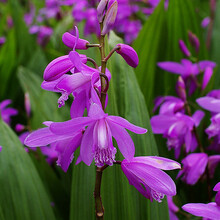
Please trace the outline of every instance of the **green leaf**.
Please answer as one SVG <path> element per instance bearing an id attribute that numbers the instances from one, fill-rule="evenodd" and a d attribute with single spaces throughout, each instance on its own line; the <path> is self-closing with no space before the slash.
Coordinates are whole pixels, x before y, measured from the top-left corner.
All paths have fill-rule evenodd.
<path id="1" fill-rule="evenodd" d="M 161 2 L 154 12 L 146 22 L 141 31 L 138 37 L 134 43 L 134 49 L 137 51 L 139 59 L 139 64 L 135 71 L 139 84 L 144 95 L 147 105 L 151 108 L 154 96 L 154 91 L 156 83 L 160 83 L 156 75 L 156 64 L 161 51 L 164 46 L 165 42 L 164 38 L 165 22 L 165 17 L 164 4 L 162 0 Z"/>
<path id="2" fill-rule="evenodd" d="M 50 219 L 51 220 L 55 219 L 52 208 L 50 204 L 50 200 L 45 190 L 37 172 L 30 158 L 27 153 L 24 149 L 18 138 L 8 126 L 4 122 L 0 121 L 0 145 L 2 146 L 2 150 L 0 154 L 0 185 L 1 189 L 0 204 L 0 213 L 1 219 L 12 220 L 12 219 L 17 220 L 31 220 L 29 219 L 37 220 L 42 219 L 46 220 Z"/>

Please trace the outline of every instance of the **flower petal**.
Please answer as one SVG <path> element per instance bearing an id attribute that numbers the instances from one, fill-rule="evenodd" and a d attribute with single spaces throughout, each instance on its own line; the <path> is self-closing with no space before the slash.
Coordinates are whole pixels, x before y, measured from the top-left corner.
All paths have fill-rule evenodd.
<path id="1" fill-rule="evenodd" d="M 216 99 L 212 97 L 203 97 L 196 100 L 196 102 L 202 107 L 207 110 L 214 112 L 220 112 L 220 100 Z"/>
<path id="2" fill-rule="evenodd" d="M 111 122 L 112 121 L 108 121 L 108 124 L 111 130 L 112 134 L 112 135 L 115 139 L 118 145 L 118 147 L 124 157 L 129 160 L 133 158 L 135 153 L 135 149 L 134 144 L 130 136 L 125 129 L 120 126 L 116 124 Z"/>
<path id="3" fill-rule="evenodd" d="M 50 129 L 53 133 L 61 135 L 68 135 L 72 134 L 77 131 L 88 125 L 92 122 L 94 121 L 94 119 L 87 117 L 78 117 L 65 122 L 55 122 L 51 124 Z"/>
<path id="4" fill-rule="evenodd" d="M 132 162 L 140 163 L 144 163 L 148 165 L 152 166 L 159 169 L 166 170 L 181 169 L 181 165 L 177 162 L 173 160 L 161 157 L 155 156 L 143 156 L 139 157 L 134 157 L 132 160 Z"/>
<path id="5" fill-rule="evenodd" d="M 182 206 L 182 208 L 183 210 L 192 214 L 193 215 L 201 217 L 208 218 L 214 220 L 218 220 L 220 215 L 220 207 L 215 203 L 201 204 L 203 203 L 189 203 Z"/>
<path id="6" fill-rule="evenodd" d="M 25 140 L 24 143 L 26 145 L 30 147 L 34 147 L 45 146 L 51 143 L 68 138 L 68 136 L 64 135 L 57 135 L 53 133 L 50 130 L 48 126 L 47 128 L 43 128 L 35 131 L 28 135 Z"/>
<path id="7" fill-rule="evenodd" d="M 156 64 L 162 69 L 169 72 L 177 74 L 182 74 L 180 75 L 184 74 L 185 70 L 184 66 L 182 64 L 174 62 L 170 62 L 169 61 L 165 62 L 160 62 Z"/>
<path id="8" fill-rule="evenodd" d="M 139 134 L 143 134 L 147 132 L 147 129 L 137 126 L 131 123 L 125 119 L 121 117 L 117 116 L 108 116 L 107 119 L 109 121 L 116 124 L 133 132 Z"/>
<path id="9" fill-rule="evenodd" d="M 80 150 L 80 157 L 82 160 L 86 165 L 90 166 L 93 160 L 94 155 L 93 150 L 93 134 L 95 123 L 94 123 L 89 126 L 88 127 L 85 132 L 83 136 L 81 145 Z"/>

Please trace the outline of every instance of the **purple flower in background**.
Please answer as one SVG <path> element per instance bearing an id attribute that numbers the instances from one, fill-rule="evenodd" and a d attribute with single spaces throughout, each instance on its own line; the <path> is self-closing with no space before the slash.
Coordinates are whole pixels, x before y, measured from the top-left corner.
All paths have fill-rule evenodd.
<path id="1" fill-rule="evenodd" d="M 83 162 L 89 166 L 92 162 L 94 157 L 95 162 L 97 166 L 103 166 L 105 163 L 112 166 L 115 159 L 116 148 L 113 145 L 112 140 L 112 136 L 114 137 L 122 154 L 125 158 L 129 159 L 133 158 L 135 151 L 134 145 L 132 140 L 125 128 L 133 132 L 140 134 L 146 133 L 148 131 L 146 129 L 136 126 L 130 123 L 126 120 L 120 117 L 116 116 L 108 116 L 108 114 L 104 113 L 101 107 L 97 103 L 92 103 L 89 112 L 88 117 L 80 117 L 64 122 L 53 123 L 50 125 L 50 129 L 54 134 L 61 135 L 70 135 L 74 132 L 88 126 L 83 136 L 80 149 L 80 156 Z"/>
<path id="2" fill-rule="evenodd" d="M 53 162 L 56 162 L 58 158 L 59 154 L 57 150 L 56 149 L 56 143 L 52 143 L 48 146 L 44 146 L 40 147 L 42 154 L 46 156 L 46 161 L 51 165 L 55 163 Z"/>
<path id="3" fill-rule="evenodd" d="M 204 153 L 194 153 L 190 154 L 182 160 L 183 168 L 184 169 L 180 170 L 177 176 L 177 178 L 178 178 L 183 175 L 182 180 L 188 184 L 190 185 L 194 185 L 204 173 L 208 162 L 208 155 Z"/>
<path id="4" fill-rule="evenodd" d="M 180 49 L 186 57 L 190 57 L 191 55 L 190 51 L 188 49 L 183 40 L 179 40 L 179 45 Z"/>
<path id="5" fill-rule="evenodd" d="M 216 184 L 213 190 L 218 192 L 217 193 L 215 198 L 215 202 L 207 203 L 209 204 L 197 203 L 190 203 L 186 204 L 183 206 L 182 207 L 183 210 L 192 214 L 193 215 L 209 219 L 215 220 L 219 220 L 220 214 L 220 182 Z"/>
<path id="6" fill-rule="evenodd" d="M 209 175 L 211 179 L 214 177 L 214 173 L 216 168 L 220 161 L 220 155 L 211 155 L 213 156 L 209 156 L 208 161 L 208 163 Z"/>
<path id="7" fill-rule="evenodd" d="M 0 37 L 0 46 L 1 46 L 6 42 L 6 38 L 4 37 Z"/>
<path id="8" fill-rule="evenodd" d="M 1 102 L 0 103 L 0 111 L 1 117 L 4 122 L 8 124 L 10 124 L 11 120 L 11 117 L 17 115 L 18 113 L 18 111 L 17 110 L 13 108 L 7 107 L 10 103 L 11 105 L 11 100 L 7 99 L 8 100 L 5 100 Z"/>
<path id="9" fill-rule="evenodd" d="M 174 148 L 175 152 L 175 158 L 178 158 L 180 154 L 182 145 L 185 144 L 186 148 L 186 152 L 193 151 L 195 150 L 198 144 L 195 135 L 193 131 L 194 126 L 198 126 L 200 122 L 204 115 L 205 114 L 201 111 L 196 111 L 193 115 L 192 117 L 185 115 L 181 113 L 176 113 L 175 115 L 163 114 L 158 115 L 151 118 L 151 123 L 152 129 L 155 134 L 163 134 L 163 138 L 167 138 L 167 142 L 168 148 L 169 150 L 173 148 Z"/>
<path id="10" fill-rule="evenodd" d="M 168 170 L 179 169 L 181 168 L 180 164 L 172 160 L 165 158 L 154 156 L 147 156 L 143 157 L 135 157 L 129 160 L 128 159 L 124 159 L 121 164 L 122 171 L 123 171 L 129 181 L 129 184 L 134 186 L 144 197 L 148 198 L 152 203 L 153 199 L 159 202 L 164 198 L 164 195 L 174 196 L 176 193 L 176 188 L 175 184 L 171 178 L 166 173 L 160 170 Z"/>
<path id="11" fill-rule="evenodd" d="M 198 84 L 196 76 L 202 72 L 207 71 L 204 77 L 203 82 L 204 80 L 202 89 L 204 89 L 208 82 L 211 77 L 213 68 L 215 68 L 216 64 L 215 62 L 209 61 L 201 61 L 197 63 L 193 63 L 189 60 L 185 59 L 182 59 L 180 63 L 165 61 L 167 62 L 159 62 L 157 65 L 162 69 L 169 72 L 176 74 L 180 74 L 182 77 L 185 83 L 189 88 L 189 93 L 190 95 L 194 92 L 197 87 L 197 83 Z M 210 68 L 212 69 L 210 72 Z M 209 68 L 208 70 L 206 69 Z"/>
<path id="12" fill-rule="evenodd" d="M 201 25 L 204 29 L 205 28 L 209 25 L 210 21 L 210 17 L 206 17 L 202 20 Z"/>
<path id="13" fill-rule="evenodd" d="M 62 135 L 58 135 L 51 132 L 49 127 L 53 123 L 51 122 L 45 122 L 46 128 L 43 128 L 33 132 L 27 136 L 24 142 L 24 144 L 32 148 L 35 147 L 41 147 L 42 153 L 48 156 L 48 162 L 54 161 L 58 156 L 57 165 L 59 165 L 65 172 L 69 169 L 68 168 L 74 157 L 74 153 L 75 151 L 79 146 L 81 142 L 83 133 L 84 132 L 83 128 L 71 133 Z M 44 147 L 48 145 L 51 145 L 48 147 Z"/>
<path id="14" fill-rule="evenodd" d="M 169 115 L 167 114 L 173 115 L 178 112 L 184 113 L 184 102 L 180 99 L 176 97 L 172 96 L 167 96 L 163 97 L 157 97 L 154 102 L 155 105 L 153 111 L 155 112 L 158 107 L 160 106 L 159 114 L 162 115 L 164 114 Z"/>

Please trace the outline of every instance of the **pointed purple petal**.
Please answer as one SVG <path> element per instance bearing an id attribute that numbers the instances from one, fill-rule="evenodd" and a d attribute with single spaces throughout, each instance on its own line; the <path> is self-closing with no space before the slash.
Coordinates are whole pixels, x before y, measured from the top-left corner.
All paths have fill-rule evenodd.
<path id="1" fill-rule="evenodd" d="M 94 121 L 94 119 L 87 117 L 78 117 L 65 122 L 55 122 L 51 124 L 50 129 L 53 133 L 60 135 L 68 135 L 72 134 L 77 131 L 84 128 L 84 127 L 88 125 L 92 122 Z"/>
<path id="2" fill-rule="evenodd" d="M 211 78 L 213 73 L 213 68 L 209 67 L 208 66 L 205 70 L 203 79 L 202 83 L 202 87 L 201 87 L 203 91 L 205 89 Z"/>
<path id="3" fill-rule="evenodd" d="M 125 119 L 121 117 L 117 116 L 108 116 L 107 119 L 109 121 L 112 123 L 114 123 L 133 132 L 139 134 L 143 134 L 147 132 L 147 129 L 137 126 L 131 123 Z"/>
<path id="4" fill-rule="evenodd" d="M 177 162 L 173 160 L 161 157 L 155 156 L 143 156 L 139 157 L 134 157 L 132 160 L 132 162 L 135 162 L 144 163 L 148 165 L 152 166 L 156 168 L 166 170 L 181 169 L 181 165 Z"/>
<path id="5" fill-rule="evenodd" d="M 83 136 L 81 145 L 80 150 L 80 156 L 82 160 L 86 165 L 90 166 L 93 160 L 94 155 L 93 150 L 93 134 L 95 123 L 94 123 L 89 126 L 88 127 L 85 132 Z"/>
<path id="6" fill-rule="evenodd" d="M 200 70 L 203 71 L 208 67 L 215 68 L 216 67 L 216 63 L 211 61 L 205 60 L 204 61 L 200 61 L 199 64 L 198 62 Z"/>
<path id="7" fill-rule="evenodd" d="M 220 215 L 220 207 L 215 203 L 201 204 L 203 203 L 189 203 L 183 206 L 182 207 L 183 210 L 192 214 L 193 215 L 210 219 L 214 220 L 218 220 Z"/>
<path id="8" fill-rule="evenodd" d="M 165 62 L 160 62 L 156 64 L 162 69 L 169 72 L 177 74 L 182 74 L 180 75 L 184 74 L 185 70 L 185 68 L 182 64 L 174 62 L 170 62 L 169 61 Z"/>
<path id="9" fill-rule="evenodd" d="M 203 97 L 201 98 L 200 98 L 196 100 L 199 105 L 205 109 L 210 111 L 213 112 L 220 112 L 220 100 L 216 99 L 212 97 Z"/>
<path id="10" fill-rule="evenodd" d="M 203 118 L 205 114 L 204 113 L 203 111 L 199 110 L 197 110 L 193 115 L 192 117 L 195 123 L 196 128 L 198 125 L 199 127 L 200 122 Z"/>
<path id="11" fill-rule="evenodd" d="M 74 155 L 73 155 L 75 151 L 79 146 L 81 142 L 82 137 L 82 133 L 78 133 L 80 134 L 77 134 L 66 143 L 62 143 L 64 149 L 63 150 L 63 151 L 58 154 L 58 156 L 57 165 L 61 166 L 61 168 L 65 171 L 63 172 L 67 172 L 69 166 L 73 159 Z"/>
<path id="12" fill-rule="evenodd" d="M 68 136 L 64 135 L 59 135 L 59 136 L 54 134 L 50 131 L 48 127 L 47 128 L 43 128 L 35 131 L 28 135 L 24 142 L 24 144 L 30 147 L 34 147 L 45 146 L 51 143 L 68 138 Z"/>
<path id="13" fill-rule="evenodd" d="M 86 93 L 83 91 L 79 93 L 80 94 L 75 95 L 74 100 L 72 103 L 70 111 L 71 118 L 82 117 L 86 106 Z"/>
<path id="14" fill-rule="evenodd" d="M 68 93 L 70 93 L 82 86 L 89 82 L 91 80 L 91 76 L 85 75 L 81 73 L 76 73 L 72 75 L 68 75 L 63 79 L 57 83 L 56 88 L 61 89 L 59 90 L 66 91 Z"/>
<path id="15" fill-rule="evenodd" d="M 115 139 L 118 145 L 118 147 L 124 157 L 129 160 L 133 158 L 135 153 L 135 149 L 134 144 L 130 136 L 125 129 L 118 125 L 109 121 L 108 122 L 108 123 L 112 133 L 112 135 Z"/>

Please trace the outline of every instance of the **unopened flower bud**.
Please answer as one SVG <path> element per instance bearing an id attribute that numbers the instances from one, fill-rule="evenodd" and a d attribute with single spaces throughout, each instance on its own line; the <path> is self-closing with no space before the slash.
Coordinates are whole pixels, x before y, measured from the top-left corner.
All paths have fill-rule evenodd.
<path id="1" fill-rule="evenodd" d="M 21 124 L 16 124 L 15 129 L 16 132 L 22 132 L 25 128 L 25 126 Z"/>
<path id="2" fill-rule="evenodd" d="M 57 58 L 49 63 L 46 68 L 44 72 L 44 73 L 43 77 L 45 81 L 51 81 L 57 79 L 69 71 L 74 67 L 74 65 L 71 60 L 70 60 L 68 55 L 66 55 Z"/>
<path id="3" fill-rule="evenodd" d="M 188 33 L 188 38 L 191 44 L 195 49 L 196 53 L 200 52 L 199 51 L 200 43 L 198 37 L 190 31 Z"/>
<path id="4" fill-rule="evenodd" d="M 105 14 L 105 9 L 107 5 L 108 1 L 109 0 L 101 0 L 97 7 L 97 15 L 99 23 L 101 23 L 103 20 L 103 18 Z"/>
<path id="5" fill-rule="evenodd" d="M 110 30 L 113 26 L 114 25 L 117 14 L 118 6 L 117 0 L 115 0 L 108 9 L 106 13 L 105 20 L 104 18 L 103 25 L 103 29 L 101 34 L 104 35 L 110 31 Z"/>
<path id="6" fill-rule="evenodd" d="M 28 117 L 30 117 L 31 111 L 31 107 L 29 93 L 25 93 L 25 98 L 24 103 L 25 101 L 24 105 L 25 103 L 25 109 Z"/>
<path id="7" fill-rule="evenodd" d="M 177 81 L 176 88 L 177 93 L 180 98 L 184 101 L 186 101 L 186 90 L 184 81 L 181 76 L 179 76 Z"/>
<path id="8" fill-rule="evenodd" d="M 120 47 L 116 52 L 122 56 L 127 63 L 129 65 L 135 68 L 135 66 L 136 68 L 139 62 L 138 56 L 135 50 L 131 47 L 125 44 L 119 44 L 116 46 Z"/>
<path id="9" fill-rule="evenodd" d="M 210 21 L 210 17 L 206 17 L 202 20 L 201 25 L 204 29 L 205 28 L 209 25 Z"/>
<path id="10" fill-rule="evenodd" d="M 190 51 L 188 49 L 183 40 L 179 40 L 179 45 L 180 49 L 183 53 L 185 55 L 188 57 L 192 56 L 191 55 Z"/>
<path id="11" fill-rule="evenodd" d="M 62 37 L 62 40 L 64 44 L 68 47 L 72 49 L 75 45 L 75 42 L 76 44 L 76 45 L 75 49 L 85 50 L 89 48 L 87 48 L 87 44 L 89 44 L 90 43 L 86 40 L 78 38 L 78 39 L 77 38 L 77 37 L 67 32 L 65 32 Z M 76 39 L 77 41 L 78 40 L 77 43 L 76 43 Z"/>

